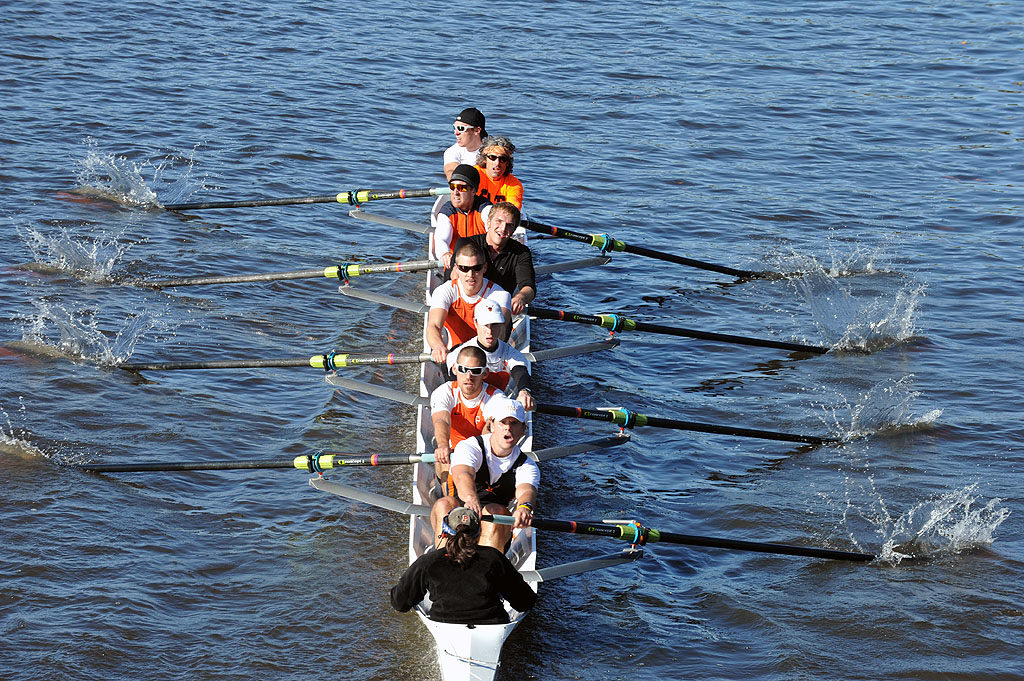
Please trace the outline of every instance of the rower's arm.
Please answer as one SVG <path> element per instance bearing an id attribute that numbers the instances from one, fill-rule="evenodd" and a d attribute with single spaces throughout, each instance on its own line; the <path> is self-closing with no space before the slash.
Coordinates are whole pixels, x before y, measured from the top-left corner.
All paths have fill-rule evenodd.
<path id="1" fill-rule="evenodd" d="M 513 517 L 515 520 L 513 527 L 517 528 L 531 525 L 533 514 L 533 507 L 535 503 L 537 490 L 532 484 L 524 483 L 516 486 L 516 494 L 517 506 L 513 513 Z"/>
<path id="2" fill-rule="evenodd" d="M 432 413 L 431 417 L 434 429 L 434 437 L 437 443 L 435 450 L 435 456 L 438 462 L 442 464 L 449 464 L 451 448 L 450 443 L 451 421 L 451 412 L 443 411 Z"/>
<path id="3" fill-rule="evenodd" d="M 440 308 L 433 308 L 429 310 L 425 336 L 427 343 L 431 349 L 431 357 L 434 362 L 444 362 L 447 356 L 447 346 L 443 339 L 442 333 L 443 325 L 447 315 L 447 311 Z"/>
<path id="4" fill-rule="evenodd" d="M 534 299 L 536 295 L 535 289 L 531 286 L 523 286 L 516 295 L 512 297 L 511 306 L 512 313 L 517 315 L 522 313 L 526 306 L 530 304 Z"/>
<path id="5" fill-rule="evenodd" d="M 466 507 L 476 512 L 478 516 L 482 515 L 482 509 L 476 489 L 475 478 L 475 470 L 469 465 L 459 464 L 452 467 L 449 475 L 454 482 L 458 496 Z"/>

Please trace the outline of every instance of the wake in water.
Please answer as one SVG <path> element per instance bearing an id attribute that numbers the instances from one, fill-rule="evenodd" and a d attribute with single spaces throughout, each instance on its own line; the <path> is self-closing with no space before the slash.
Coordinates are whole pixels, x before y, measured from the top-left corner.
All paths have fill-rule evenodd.
<path id="1" fill-rule="evenodd" d="M 96 308 L 71 310 L 60 303 L 33 300 L 37 313 L 27 320 L 27 325 L 23 332 L 21 349 L 35 354 L 92 361 L 107 366 L 114 366 L 124 362 L 130 357 L 139 341 L 152 331 L 165 332 L 169 330 L 164 320 L 166 315 L 156 316 L 149 310 L 128 317 L 117 332 L 104 331 Z"/>
<path id="2" fill-rule="evenodd" d="M 74 193 L 110 200 L 126 206 L 149 208 L 157 208 L 163 203 L 175 203 L 183 201 L 204 187 L 206 178 L 193 177 L 194 164 L 192 157 L 177 156 L 163 159 L 155 164 L 149 161 L 138 163 L 131 161 L 125 157 L 100 152 L 96 139 L 89 138 L 84 141 L 88 148 L 86 158 L 82 161 L 77 180 L 79 186 Z M 169 176 L 178 170 L 177 162 L 184 163 L 184 170 L 178 178 L 171 180 Z M 156 187 L 167 197 L 162 202 L 157 198 Z"/>

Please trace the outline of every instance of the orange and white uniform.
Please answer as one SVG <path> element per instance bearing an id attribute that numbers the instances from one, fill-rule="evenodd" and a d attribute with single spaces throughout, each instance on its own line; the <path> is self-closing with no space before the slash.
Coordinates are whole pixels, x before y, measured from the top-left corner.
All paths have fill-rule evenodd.
<path id="1" fill-rule="evenodd" d="M 439 259 L 445 253 L 451 252 L 453 246 L 459 238 L 486 233 L 486 222 L 491 206 L 491 202 L 482 197 L 477 195 L 471 208 L 465 211 L 455 208 L 449 200 L 441 205 L 437 212 L 432 218 L 432 222 L 435 229 L 432 240 L 433 246 L 433 257 Z"/>
<path id="2" fill-rule="evenodd" d="M 480 345 L 479 338 L 475 336 L 472 339 L 449 352 L 447 359 L 447 366 L 452 372 L 457 357 L 463 348 L 473 346 L 485 351 L 488 373 L 485 382 L 502 390 L 508 387 L 512 370 L 518 367 L 524 367 L 525 371 L 530 372 L 530 367 L 524 355 L 520 351 L 501 339 L 497 339 L 497 347 L 492 351 L 487 351 Z"/>
<path id="3" fill-rule="evenodd" d="M 478 165 L 476 166 L 480 176 L 480 184 L 477 195 L 485 198 L 492 203 L 497 203 L 501 201 L 507 201 L 513 203 L 517 208 L 522 209 L 523 199 L 523 183 L 513 175 L 509 174 L 503 176 L 496 180 L 491 179 L 486 170 Z"/>
<path id="4" fill-rule="evenodd" d="M 483 280 L 483 286 L 475 296 L 467 296 L 463 291 L 458 279 L 445 282 L 434 290 L 430 298 L 430 309 L 443 309 L 447 311 L 444 326 L 448 333 L 448 349 L 453 348 L 477 336 L 474 315 L 477 304 L 485 298 L 492 301 L 506 311 L 511 308 L 511 295 L 500 287 L 486 279 Z"/>
<path id="5" fill-rule="evenodd" d="M 449 412 L 451 417 L 450 446 L 454 448 L 462 440 L 480 435 L 483 431 L 486 423 L 483 411 L 483 407 L 492 396 L 502 394 L 495 387 L 484 384 L 480 394 L 471 400 L 465 399 L 456 381 L 452 381 L 439 386 L 431 393 L 430 400 L 431 414 L 442 412 Z"/>

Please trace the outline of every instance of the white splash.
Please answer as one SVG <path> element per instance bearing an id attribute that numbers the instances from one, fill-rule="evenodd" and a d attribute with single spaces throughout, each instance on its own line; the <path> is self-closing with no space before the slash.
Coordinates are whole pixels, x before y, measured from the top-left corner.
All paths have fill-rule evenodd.
<path id="1" fill-rule="evenodd" d="M 875 516 L 875 529 L 883 544 L 879 554 L 881 559 L 895 565 L 907 558 L 922 558 L 959 553 L 991 544 L 997 527 L 1010 515 L 1009 509 L 1001 506 L 1002 499 L 996 498 L 980 503 L 977 494 L 977 485 L 973 484 L 929 499 L 893 518 L 882 505 L 882 513 Z"/>
<path id="2" fill-rule="evenodd" d="M 133 245 L 120 241 L 123 231 L 113 235 L 100 233 L 72 234 L 68 227 L 62 225 L 56 233 L 46 234 L 35 228 L 18 226 L 17 231 L 32 253 L 34 259 L 37 263 L 53 270 L 79 273 L 88 281 L 100 282 L 109 281 L 115 266 Z"/>
<path id="3" fill-rule="evenodd" d="M 128 206 L 145 207 L 157 207 L 162 204 L 157 198 L 156 187 L 167 197 L 164 202 L 173 204 L 204 188 L 205 178 L 193 178 L 195 147 L 188 157 L 177 156 L 166 158 L 155 163 L 148 160 L 140 162 L 132 161 L 125 157 L 101 152 L 95 139 L 88 138 L 84 141 L 88 148 L 85 159 L 81 160 L 77 180 L 79 186 L 78 193 L 99 196 Z M 177 167 L 175 162 L 184 162 L 184 170 L 177 179 L 171 180 L 167 178 Z"/>
<path id="4" fill-rule="evenodd" d="M 913 389 L 914 375 L 909 374 L 898 379 L 888 378 L 881 381 L 866 391 L 855 396 L 852 400 L 842 395 L 837 395 L 831 405 L 821 402 L 815 405 L 822 413 L 822 420 L 830 432 L 848 440 L 878 433 L 920 429 L 930 427 L 943 413 L 941 409 L 932 409 L 922 414 L 915 412 L 915 402 L 921 393 Z"/>
<path id="5" fill-rule="evenodd" d="M 139 341 L 151 330 L 167 331 L 166 324 L 149 310 L 129 316 L 123 320 L 121 328 L 115 332 L 105 331 L 102 326 L 97 308 L 69 309 L 61 304 L 41 300 L 32 302 L 36 308 L 36 314 L 30 318 L 23 332 L 23 341 L 53 348 L 63 355 L 96 362 L 110 366 L 122 363 L 130 357 Z"/>

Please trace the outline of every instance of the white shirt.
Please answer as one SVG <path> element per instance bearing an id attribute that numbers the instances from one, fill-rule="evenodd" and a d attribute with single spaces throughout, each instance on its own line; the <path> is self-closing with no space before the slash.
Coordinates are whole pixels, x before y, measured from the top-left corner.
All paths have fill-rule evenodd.
<path id="1" fill-rule="evenodd" d="M 467 407 L 472 408 L 486 404 L 493 394 L 501 394 L 491 386 L 485 384 L 479 395 L 472 399 L 466 399 L 457 385 L 454 387 L 450 381 L 444 383 L 433 390 L 430 396 L 430 403 L 431 413 L 446 412 L 451 413 L 460 402 Z"/>
<path id="2" fill-rule="evenodd" d="M 456 143 L 445 150 L 443 157 L 443 166 L 452 163 L 476 165 L 480 151 L 480 147 L 473 151 L 469 151 L 467 148 L 460 146 Z"/>
<path id="3" fill-rule="evenodd" d="M 510 470 L 521 452 L 517 445 L 507 457 L 497 457 L 492 453 L 490 443 L 490 434 L 485 434 L 481 436 L 484 446 L 485 452 L 481 452 L 477 438 L 468 438 L 460 442 L 451 453 L 451 466 L 464 465 L 470 466 L 474 470 L 479 470 L 483 463 L 485 456 L 489 471 L 490 477 L 488 482 L 493 483 L 504 473 Z M 515 478 L 516 487 L 522 484 L 529 484 L 538 490 L 540 478 L 540 471 L 536 462 L 528 458 L 516 471 Z"/>

